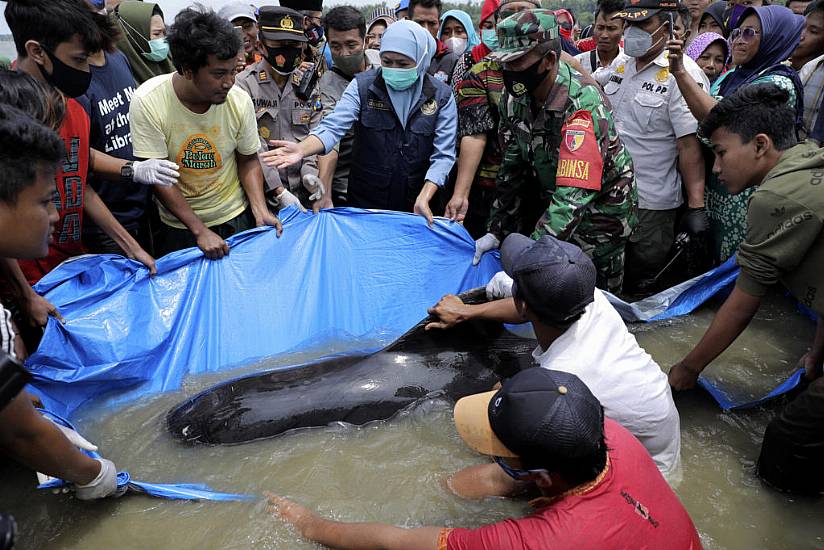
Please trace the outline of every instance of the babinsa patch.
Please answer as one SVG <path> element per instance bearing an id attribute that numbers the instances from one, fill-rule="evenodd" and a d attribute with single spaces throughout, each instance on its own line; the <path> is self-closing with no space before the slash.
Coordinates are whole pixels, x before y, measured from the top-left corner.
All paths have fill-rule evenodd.
<path id="1" fill-rule="evenodd" d="M 562 129 L 563 140 L 560 149 L 556 179 L 556 185 L 600 191 L 602 183 L 603 158 L 594 131 L 594 124 L 591 112 L 579 109 L 565 123 Z"/>

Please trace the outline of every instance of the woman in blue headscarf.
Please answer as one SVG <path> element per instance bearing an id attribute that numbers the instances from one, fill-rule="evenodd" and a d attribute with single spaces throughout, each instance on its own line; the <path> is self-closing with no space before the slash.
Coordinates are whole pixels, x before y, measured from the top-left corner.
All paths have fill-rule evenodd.
<path id="1" fill-rule="evenodd" d="M 742 12 L 730 34 L 730 45 L 733 68 L 715 81 L 709 94 L 698 86 L 688 75 L 680 63 L 681 45 L 679 41 L 670 41 L 671 71 L 693 115 L 701 122 L 719 100 L 748 85 L 770 83 L 785 89 L 789 94 L 789 106 L 795 110 L 797 130 L 802 131 L 803 99 L 803 87 L 795 71 L 783 63 L 798 46 L 805 19 L 783 6 L 749 7 Z M 706 177 L 705 203 L 717 262 L 723 262 L 735 252 L 746 234 L 746 216 L 748 201 L 755 188 L 732 196 L 710 171 Z"/>
<path id="2" fill-rule="evenodd" d="M 388 28 L 382 38 L 380 52 L 382 67 L 357 74 L 348 86 L 333 111 L 302 142 L 270 141 L 276 149 L 260 154 L 261 159 L 266 165 L 282 168 L 295 164 L 306 156 L 331 152 L 354 123 L 355 134 L 348 189 L 348 206 L 375 209 L 413 211 L 425 217 L 431 225 L 433 216 L 429 203 L 435 194 L 445 183 L 455 160 L 457 111 L 450 87 L 426 73 L 437 47 L 434 39 L 422 26 L 410 21 L 399 21 Z"/>
<path id="3" fill-rule="evenodd" d="M 443 13 L 440 19 L 441 23 L 437 36 L 438 40 L 441 40 L 449 51 L 453 52 L 458 56 L 480 44 L 480 40 L 474 28 L 470 15 L 466 11 L 454 9 Z"/>

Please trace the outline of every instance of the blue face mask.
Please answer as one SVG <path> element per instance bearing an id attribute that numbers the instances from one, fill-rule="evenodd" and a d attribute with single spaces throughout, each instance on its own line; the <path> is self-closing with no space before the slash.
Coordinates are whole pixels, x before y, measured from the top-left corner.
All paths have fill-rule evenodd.
<path id="1" fill-rule="evenodd" d="M 396 91 L 402 91 L 411 87 L 418 79 L 418 70 L 423 60 L 427 58 L 428 52 L 428 43 L 423 55 L 415 67 L 407 68 L 395 68 L 381 67 L 381 72 L 384 80 L 389 87 Z"/>
<path id="2" fill-rule="evenodd" d="M 165 37 L 148 41 L 150 52 L 142 54 L 146 59 L 155 62 L 161 62 L 167 59 L 169 52 L 169 46 Z"/>
<path id="3" fill-rule="evenodd" d="M 494 50 L 498 48 L 498 37 L 495 29 L 481 29 L 481 40 L 490 50 Z"/>

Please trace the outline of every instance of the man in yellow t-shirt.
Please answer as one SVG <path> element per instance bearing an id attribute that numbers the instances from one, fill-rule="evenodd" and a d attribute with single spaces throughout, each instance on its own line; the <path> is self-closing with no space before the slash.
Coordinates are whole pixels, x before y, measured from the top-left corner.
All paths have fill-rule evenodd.
<path id="1" fill-rule="evenodd" d="M 131 101 L 130 114 L 134 153 L 138 158 L 167 158 L 179 164 L 180 179 L 176 186 L 155 189 L 161 221 L 158 249 L 164 253 L 197 245 L 209 259 L 219 259 L 230 251 L 224 238 L 256 226 L 271 225 L 282 231 L 279 220 L 269 210 L 264 200 L 262 171 L 257 157 L 259 143 L 254 110 L 250 97 L 243 91 L 234 87 L 235 63 L 242 41 L 230 23 L 211 11 L 188 8 L 177 16 L 167 39 L 178 72 L 153 78 L 140 85 Z"/>

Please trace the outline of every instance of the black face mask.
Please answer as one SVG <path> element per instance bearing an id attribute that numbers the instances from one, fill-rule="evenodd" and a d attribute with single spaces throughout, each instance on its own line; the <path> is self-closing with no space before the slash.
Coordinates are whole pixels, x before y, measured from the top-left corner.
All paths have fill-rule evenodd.
<path id="1" fill-rule="evenodd" d="M 319 26 L 314 26 L 309 28 L 305 31 L 305 35 L 312 46 L 316 46 L 322 41 L 324 34 L 323 27 Z"/>
<path id="2" fill-rule="evenodd" d="M 58 59 L 54 53 L 46 49 L 41 44 L 41 48 L 48 54 L 53 66 L 52 73 L 48 74 L 42 65 L 37 64 L 41 73 L 49 84 L 56 88 L 66 96 L 71 98 L 75 98 L 84 95 L 88 89 L 92 78 L 91 72 L 87 72 L 76 69 L 67 65 Z"/>
<path id="3" fill-rule="evenodd" d="M 543 81 L 548 74 L 548 70 L 541 73 L 538 72 L 538 67 L 544 59 L 540 59 L 528 67 L 520 71 L 513 71 L 503 70 L 503 78 L 505 86 L 508 92 L 515 97 L 521 97 L 535 90 Z"/>
<path id="4" fill-rule="evenodd" d="M 267 54 L 266 59 L 276 72 L 284 76 L 290 74 L 299 66 L 300 62 L 301 48 L 292 46 L 288 46 L 273 48 L 265 46 Z"/>

